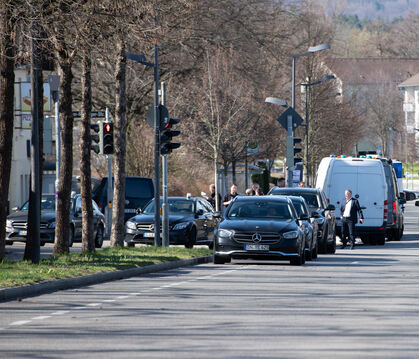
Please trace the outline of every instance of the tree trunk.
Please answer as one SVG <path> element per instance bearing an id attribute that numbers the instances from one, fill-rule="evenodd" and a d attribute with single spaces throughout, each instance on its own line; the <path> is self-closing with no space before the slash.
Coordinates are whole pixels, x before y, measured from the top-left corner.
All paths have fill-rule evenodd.
<path id="1" fill-rule="evenodd" d="M 126 175 L 125 171 L 126 149 L 126 128 L 127 124 L 126 117 L 126 68 L 125 45 L 122 38 L 118 44 L 118 50 L 115 77 L 116 91 L 116 109 L 114 139 L 114 187 L 112 213 L 113 220 L 112 225 L 110 242 L 112 247 L 119 246 L 123 246 L 123 242 L 125 231 L 124 221 L 125 203 L 125 179 Z"/>
<path id="2" fill-rule="evenodd" d="M 232 183 L 235 184 L 236 184 L 236 161 L 232 161 Z"/>
<path id="3" fill-rule="evenodd" d="M 93 212 L 91 186 L 91 154 L 90 149 L 91 145 L 90 126 L 90 117 L 92 105 L 91 82 L 91 61 L 88 53 L 84 52 L 82 60 L 82 76 L 81 80 L 82 90 L 82 102 L 81 125 L 81 141 L 80 145 L 81 159 L 81 164 L 80 169 L 82 209 L 82 252 L 93 251 L 95 250 L 95 244 L 93 218 Z"/>
<path id="4" fill-rule="evenodd" d="M 15 49 L 12 35 L 13 31 L 13 20 L 10 12 L 11 8 L 7 1 L 2 1 L 0 5 L 0 55 L 0 86 L 0 185 L 0 261 L 5 257 L 5 232 L 8 202 L 9 185 L 10 179 L 12 151 L 13 130 L 14 116 L 13 110 L 14 100 L 14 63 Z"/>
<path id="5" fill-rule="evenodd" d="M 70 206 L 73 160 L 73 151 L 72 147 L 73 139 L 73 124 L 71 83 L 73 78 L 72 69 L 72 60 L 63 42 L 59 40 L 55 44 L 58 55 L 58 60 L 60 68 L 60 102 L 61 152 L 60 174 L 57 197 L 57 207 L 55 237 L 54 254 L 61 254 L 69 252 L 69 244 L 68 242 L 70 230 L 69 221 L 70 223 Z"/>

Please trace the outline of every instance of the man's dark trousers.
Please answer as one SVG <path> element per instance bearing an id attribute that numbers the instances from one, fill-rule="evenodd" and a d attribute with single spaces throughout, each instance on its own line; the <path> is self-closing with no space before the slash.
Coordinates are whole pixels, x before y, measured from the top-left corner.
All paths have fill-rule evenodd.
<path id="1" fill-rule="evenodd" d="M 347 240 L 348 234 L 351 245 L 351 247 L 355 247 L 355 235 L 354 237 L 355 223 L 350 218 L 342 217 L 342 243 L 345 247 L 346 246 Z"/>

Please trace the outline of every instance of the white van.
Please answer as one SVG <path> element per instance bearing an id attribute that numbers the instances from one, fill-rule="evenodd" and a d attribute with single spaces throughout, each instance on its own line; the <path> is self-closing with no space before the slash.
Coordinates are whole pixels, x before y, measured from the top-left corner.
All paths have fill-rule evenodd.
<path id="1" fill-rule="evenodd" d="M 364 243 L 384 245 L 385 241 L 388 208 L 387 195 L 387 184 L 383 165 L 380 159 L 360 158 L 351 157 L 341 158 L 331 156 L 327 158 L 323 158 L 319 166 L 316 181 L 316 187 L 322 189 L 325 193 L 330 203 L 336 207 L 336 232 L 339 237 L 341 230 L 340 207 L 344 197 L 345 189 L 350 189 L 354 198 L 358 199 L 360 204 L 363 209 L 364 220 L 363 224 L 358 223 L 355 227 L 355 234 L 360 237 Z"/>

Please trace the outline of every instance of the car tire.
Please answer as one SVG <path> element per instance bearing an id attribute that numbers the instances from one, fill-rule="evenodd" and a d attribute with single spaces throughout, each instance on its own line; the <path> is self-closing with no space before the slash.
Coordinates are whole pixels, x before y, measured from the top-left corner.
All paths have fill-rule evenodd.
<path id="1" fill-rule="evenodd" d="M 95 244 L 95 248 L 101 248 L 103 244 L 104 238 L 104 229 L 102 225 L 98 225 L 97 231 L 96 233 Z"/>
<path id="2" fill-rule="evenodd" d="M 195 227 L 193 226 L 192 226 L 188 233 L 185 245 L 185 248 L 193 248 L 193 247 L 196 242 L 197 232 Z"/>
<path id="3" fill-rule="evenodd" d="M 305 263 L 305 259 L 304 250 L 303 248 L 302 251 L 300 247 L 299 255 L 300 256 L 294 257 L 290 260 L 290 264 L 292 265 L 299 266 L 303 265 Z"/>
<path id="4" fill-rule="evenodd" d="M 403 236 L 404 230 L 404 224 L 403 224 L 400 230 L 400 241 Z"/>
<path id="5" fill-rule="evenodd" d="M 73 246 L 74 240 L 74 229 L 71 225 L 70 227 L 69 234 L 68 242 L 68 246 L 71 247 Z"/>
<path id="6" fill-rule="evenodd" d="M 328 253 L 327 252 L 327 237 L 321 238 L 321 242 L 320 240 L 318 251 L 319 249 L 319 253 L 324 254 Z"/>
<path id="7" fill-rule="evenodd" d="M 226 258 L 225 256 L 215 255 L 214 253 L 214 257 L 213 260 L 214 264 L 225 264 L 223 263 L 229 262 Z M 231 262 L 231 259 L 230 260 Z"/>
<path id="8" fill-rule="evenodd" d="M 385 245 L 385 235 L 383 234 L 378 234 L 376 237 L 377 246 L 378 245 Z"/>
<path id="9" fill-rule="evenodd" d="M 313 248 L 312 253 L 312 259 L 316 259 L 318 256 L 318 245 L 316 242 L 316 246 Z"/>
<path id="10" fill-rule="evenodd" d="M 330 254 L 335 254 L 336 250 L 336 234 L 334 234 L 334 236 L 333 243 L 327 245 L 327 253 Z"/>
<path id="11" fill-rule="evenodd" d="M 310 250 L 306 250 L 304 251 L 305 255 L 305 261 L 311 261 L 313 260 L 312 251 L 313 250 L 308 249 Z"/>
<path id="12" fill-rule="evenodd" d="M 214 243 L 212 242 L 208 244 L 208 248 L 212 250 L 214 247 Z"/>

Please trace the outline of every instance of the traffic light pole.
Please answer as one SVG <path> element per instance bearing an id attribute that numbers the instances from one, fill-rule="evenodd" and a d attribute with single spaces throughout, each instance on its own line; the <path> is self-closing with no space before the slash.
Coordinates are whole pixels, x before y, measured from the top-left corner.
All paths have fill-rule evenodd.
<path id="1" fill-rule="evenodd" d="M 113 192 L 113 188 L 112 165 L 112 155 L 107 155 L 108 169 L 108 177 L 107 196 L 108 202 L 106 205 L 105 214 L 106 212 L 106 218 L 105 216 L 106 224 L 106 231 L 105 235 L 109 238 L 110 238 L 112 223 L 112 212 Z M 109 112 L 109 108 L 106 108 L 106 111 L 105 116 L 106 122 L 110 122 Z"/>
<path id="2" fill-rule="evenodd" d="M 169 228 L 168 205 L 168 167 L 167 165 L 168 155 L 166 154 L 162 156 L 162 189 L 163 193 L 162 212 L 162 246 L 169 246 Z M 161 104 L 166 107 L 166 83 L 162 81 L 161 86 Z"/>
<path id="3" fill-rule="evenodd" d="M 294 158 L 294 147 L 293 124 L 293 120 L 292 115 L 288 115 L 287 118 L 287 131 L 286 152 L 287 156 L 286 160 L 287 166 L 287 187 L 292 187 L 293 185 L 293 180 Z"/>
<path id="4" fill-rule="evenodd" d="M 155 180 L 154 187 L 155 191 L 154 202 L 155 211 L 154 222 L 155 226 L 154 230 L 155 238 L 154 242 L 155 246 L 161 246 L 160 229 L 161 220 L 160 215 L 160 121 L 159 100 L 159 96 L 158 92 L 159 88 L 158 63 L 158 51 L 157 38 L 154 48 L 154 119 L 155 149 L 154 154 Z M 155 18 L 155 23 L 157 21 Z"/>

